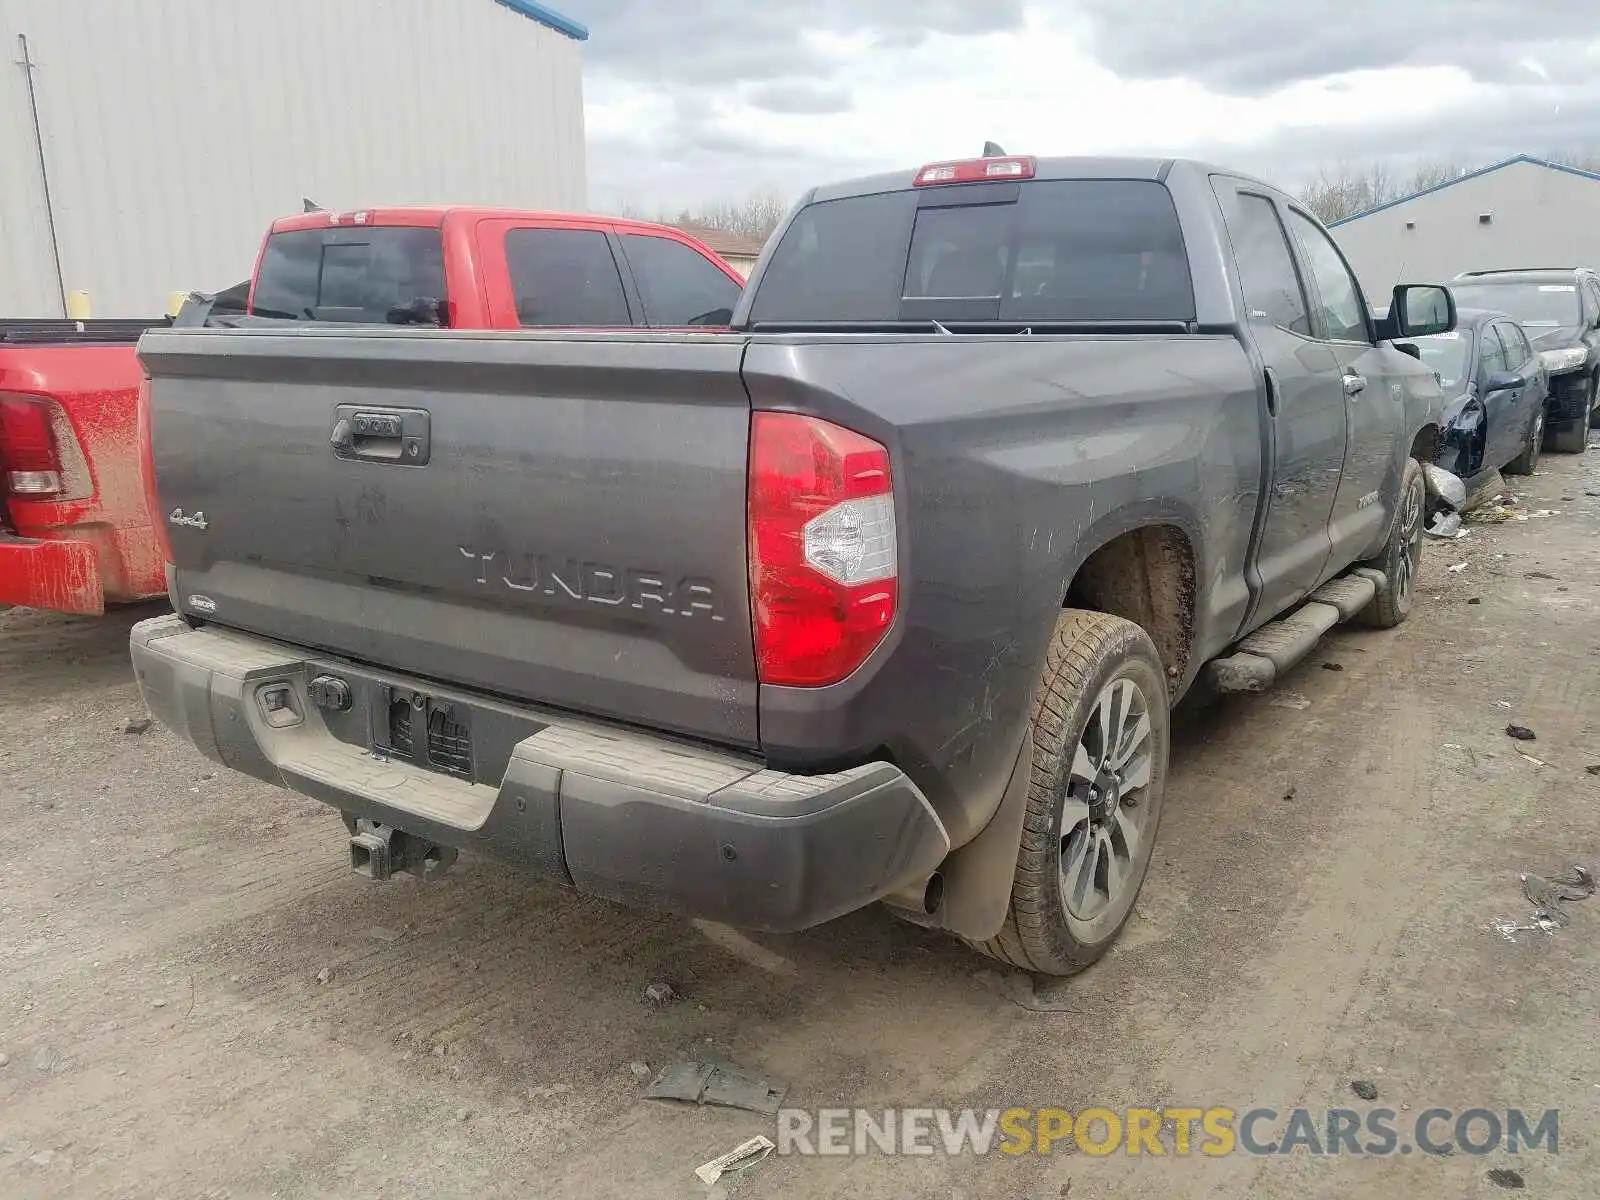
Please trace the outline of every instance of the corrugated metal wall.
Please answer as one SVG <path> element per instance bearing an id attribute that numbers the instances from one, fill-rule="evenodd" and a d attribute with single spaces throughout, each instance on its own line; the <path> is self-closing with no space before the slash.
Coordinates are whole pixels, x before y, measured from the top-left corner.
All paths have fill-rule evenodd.
<path id="1" fill-rule="evenodd" d="M 0 316 L 56 315 L 60 307 L 17 35 L 28 35 L 66 288 L 89 291 L 96 317 L 161 312 L 170 291 L 227 287 L 248 275 L 263 231 L 273 217 L 300 210 L 302 195 L 338 209 L 381 204 L 476 203 L 577 211 L 586 206 L 580 43 L 487 0 L 0 0 Z"/>
<path id="2" fill-rule="evenodd" d="M 1441 282 L 1465 270 L 1527 266 L 1600 266 L 1600 180 L 1530 163 L 1516 163 L 1340 224 L 1332 229 L 1373 304 L 1385 305 L 1396 282 Z M 1478 219 L 1486 212 L 1493 219 L 1486 225 Z"/>

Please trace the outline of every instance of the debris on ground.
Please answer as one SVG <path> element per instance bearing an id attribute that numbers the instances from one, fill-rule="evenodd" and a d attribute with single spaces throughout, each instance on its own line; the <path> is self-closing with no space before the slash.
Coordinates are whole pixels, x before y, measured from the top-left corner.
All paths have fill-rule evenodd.
<path id="1" fill-rule="evenodd" d="M 1024 1009 L 1033 1012 L 1063 1012 L 1086 1016 L 1082 1009 L 1070 1005 L 1063 1000 L 1037 995 L 1033 976 L 1023 972 L 1001 972 L 990 970 L 981 970 L 974 973 L 973 978 L 983 986 Z"/>
<path id="2" fill-rule="evenodd" d="M 686 1101 L 698 1104 L 741 1109 L 775 1117 L 789 1085 L 760 1073 L 727 1063 L 691 1062 L 673 1063 L 662 1070 L 641 1093 L 644 1098 Z"/>
<path id="3" fill-rule="evenodd" d="M 1361 1099 L 1365 1101 L 1375 1101 L 1378 1097 L 1378 1090 L 1375 1084 L 1366 1080 L 1356 1080 L 1351 1083 L 1351 1090 Z"/>
<path id="4" fill-rule="evenodd" d="M 1335 672 L 1341 672 L 1344 670 L 1343 665 L 1335 662 L 1323 662 L 1321 665 L 1322 669 Z"/>
<path id="5" fill-rule="evenodd" d="M 1573 867 L 1568 873 L 1548 880 L 1533 873 L 1525 872 L 1519 875 L 1524 895 L 1535 908 L 1534 919 L 1548 918 L 1564 928 L 1570 921 L 1570 915 L 1563 910 L 1562 904 L 1584 900 L 1596 893 L 1596 883 L 1592 874 L 1583 865 Z"/>
<path id="6" fill-rule="evenodd" d="M 1531 742 L 1536 740 L 1536 734 L 1530 728 L 1514 724 L 1508 724 L 1505 731 L 1508 736 L 1519 741 Z"/>
<path id="7" fill-rule="evenodd" d="M 1467 599 L 1466 603 L 1469 605 L 1481 605 L 1481 597 L 1472 597 Z"/>
<path id="8" fill-rule="evenodd" d="M 125 735 L 139 735 L 148 731 L 152 725 L 152 719 L 148 717 L 141 718 L 130 718 L 125 721 L 121 730 Z"/>
<path id="9" fill-rule="evenodd" d="M 1555 581 L 1557 577 L 1551 574 L 1541 571 L 1533 571 L 1525 574 L 1525 579 L 1534 580 Z"/>
<path id="10" fill-rule="evenodd" d="M 1502 700 L 1496 700 L 1494 703 L 1497 708 L 1506 709 L 1510 710 L 1513 706 L 1511 702 Z"/>
<path id="11" fill-rule="evenodd" d="M 1435 513 L 1424 532 L 1433 539 L 1452 540 L 1467 536 L 1467 531 L 1462 528 L 1462 518 L 1460 514 L 1446 509 L 1441 509 Z"/>
<path id="12" fill-rule="evenodd" d="M 731 1151 L 695 1169 L 695 1175 L 709 1187 L 715 1184 L 725 1175 L 744 1170 L 764 1160 L 774 1149 L 774 1143 L 763 1135 L 756 1135 Z"/>
<path id="13" fill-rule="evenodd" d="M 1465 561 L 1452 565 L 1446 569 L 1451 573 L 1460 573 L 1465 571 L 1468 567 L 1468 563 Z"/>
<path id="14" fill-rule="evenodd" d="M 468 1108 L 462 1108 L 457 1111 L 456 1116 L 457 1121 L 463 1123 L 469 1122 L 472 1118 L 473 1114 L 472 1110 Z"/>
<path id="15" fill-rule="evenodd" d="M 679 995 L 669 982 L 657 981 L 649 984 L 643 990 L 642 999 L 647 1005 L 657 1008 L 661 1008 L 679 999 Z"/>
<path id="16" fill-rule="evenodd" d="M 641 1060 L 635 1060 L 628 1064 L 630 1072 L 637 1078 L 643 1080 L 650 1078 L 652 1074 L 652 1070 L 648 1063 Z"/>
<path id="17" fill-rule="evenodd" d="M 1521 1190 L 1525 1188 L 1525 1181 L 1520 1172 L 1510 1168 L 1495 1168 L 1487 1171 L 1487 1178 L 1490 1183 L 1501 1188 L 1511 1190 Z"/>
<path id="18" fill-rule="evenodd" d="M 1548 765 L 1545 761 L 1535 757 L 1519 751 L 1519 756 L 1536 767 L 1544 767 Z"/>
<path id="19" fill-rule="evenodd" d="M 150 1007 L 154 1009 L 164 1008 L 168 1003 L 166 999 L 160 998 L 150 1000 Z"/>
<path id="20" fill-rule="evenodd" d="M 1273 695 L 1268 702 L 1273 706 L 1297 711 L 1304 710 L 1310 707 L 1311 701 L 1300 693 L 1284 692 Z"/>
<path id="21" fill-rule="evenodd" d="M 1592 764 L 1585 768 L 1587 773 L 1592 776 L 1600 776 L 1600 764 Z"/>
<path id="22" fill-rule="evenodd" d="M 1297 788 L 1294 786 L 1289 786 L 1283 795 L 1283 801 L 1288 802 L 1293 801 L 1297 795 Z"/>
<path id="23" fill-rule="evenodd" d="M 333 969 L 329 967 L 325 967 L 318 971 L 315 977 L 315 982 L 321 985 L 326 985 L 333 979 L 334 975 Z"/>

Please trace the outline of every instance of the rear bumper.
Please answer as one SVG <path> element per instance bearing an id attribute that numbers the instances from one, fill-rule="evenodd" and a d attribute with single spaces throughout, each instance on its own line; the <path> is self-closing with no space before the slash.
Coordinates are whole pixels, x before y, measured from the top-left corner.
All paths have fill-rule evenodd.
<path id="1" fill-rule="evenodd" d="M 135 672 L 150 713 L 219 763 L 442 845 L 494 853 L 585 892 L 636 905 L 777 932 L 810 927 L 870 903 L 930 875 L 949 852 L 948 835 L 925 797 L 896 766 L 876 762 L 825 776 L 800 776 L 767 770 L 755 759 L 551 712 L 509 705 L 369 670 L 251 636 L 208 628 L 195 630 L 173 615 L 136 624 L 129 639 Z M 500 737 L 509 748 L 497 780 L 455 778 L 370 749 L 374 714 L 386 722 L 389 699 L 397 689 L 426 690 L 431 701 L 457 706 L 486 744 Z M 314 676 L 336 672 L 352 689 L 351 711 L 329 715 L 311 704 L 306 686 Z M 260 698 L 265 689 L 289 687 L 292 712 L 270 717 Z"/>
<path id="2" fill-rule="evenodd" d="M 102 587 L 98 549 L 92 542 L 75 540 L 37 540 L 0 535 L 0 605 L 12 605 L 82 614 L 101 614 L 104 610 L 105 599 Z"/>

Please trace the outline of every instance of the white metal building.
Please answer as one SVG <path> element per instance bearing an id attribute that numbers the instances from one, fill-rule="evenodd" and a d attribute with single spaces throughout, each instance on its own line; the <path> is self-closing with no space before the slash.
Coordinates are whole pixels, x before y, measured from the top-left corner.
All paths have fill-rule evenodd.
<path id="1" fill-rule="evenodd" d="M 585 27 L 528 0 L 0 0 L 0 316 L 60 316 L 68 291 L 88 292 L 95 316 L 149 316 L 163 312 L 173 291 L 221 289 L 248 277 L 261 237 L 272 218 L 301 210 L 304 197 L 330 209 L 440 202 L 581 211 L 587 205 L 580 52 Z"/>
<path id="2" fill-rule="evenodd" d="M 1589 266 L 1600 268 L 1600 175 L 1523 155 L 1476 170 L 1414 195 L 1379 206 L 1333 224 L 1332 230 L 1373 304 L 1383 305 L 1396 282 L 1441 282 L 1470 269 Z"/>

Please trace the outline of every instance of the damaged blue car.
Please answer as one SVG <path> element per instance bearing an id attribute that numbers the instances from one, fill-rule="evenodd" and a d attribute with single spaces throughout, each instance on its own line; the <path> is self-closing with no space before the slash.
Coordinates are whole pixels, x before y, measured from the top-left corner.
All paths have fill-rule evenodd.
<path id="1" fill-rule="evenodd" d="M 1471 309 L 1458 309 L 1456 330 L 1411 340 L 1424 363 L 1435 371 L 1447 400 L 1436 464 L 1461 478 L 1470 494 L 1494 470 L 1523 475 L 1532 474 L 1541 453 L 1549 400 L 1549 380 L 1545 366 L 1523 329 L 1506 313 Z"/>

